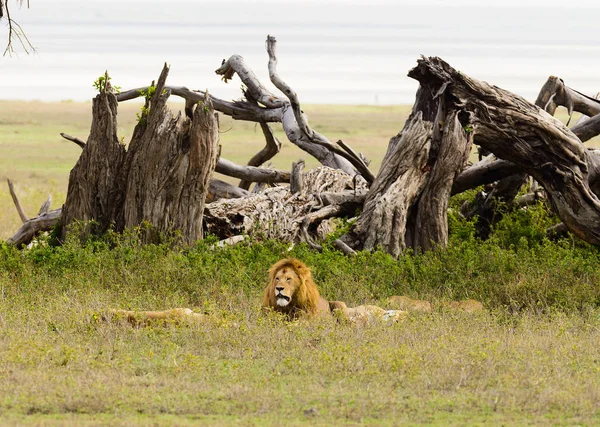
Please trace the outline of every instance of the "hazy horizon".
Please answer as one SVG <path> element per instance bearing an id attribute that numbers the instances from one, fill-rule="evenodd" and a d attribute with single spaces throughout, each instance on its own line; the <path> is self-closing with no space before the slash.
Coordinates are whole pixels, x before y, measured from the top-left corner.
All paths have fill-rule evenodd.
<path id="1" fill-rule="evenodd" d="M 225 85 L 214 72 L 223 59 L 233 54 L 241 54 L 265 84 L 269 86 L 264 40 L 268 33 L 277 37 L 280 74 L 298 93 L 302 102 L 346 104 L 411 104 L 418 84 L 405 75 L 421 55 L 439 56 L 465 73 L 533 100 L 549 75 L 557 75 L 577 90 L 594 96 L 600 87 L 595 70 L 600 49 L 594 38 L 599 5 L 589 1 L 477 2 L 466 0 L 451 3 L 434 0 L 421 2 L 307 1 L 247 1 L 233 0 L 217 2 L 178 0 L 170 1 L 76 1 L 44 2 L 32 0 L 30 10 L 12 3 L 11 14 L 23 27 L 37 51 L 29 57 L 16 45 L 17 56 L 0 58 L 0 99 L 89 100 L 95 94 L 91 83 L 106 70 L 123 89 L 145 85 L 158 76 L 164 62 L 171 64 L 169 83 L 209 91 L 219 98 L 234 99 L 241 97 L 239 79 Z M 3 31 L 0 43 L 5 43 L 7 35 Z"/>

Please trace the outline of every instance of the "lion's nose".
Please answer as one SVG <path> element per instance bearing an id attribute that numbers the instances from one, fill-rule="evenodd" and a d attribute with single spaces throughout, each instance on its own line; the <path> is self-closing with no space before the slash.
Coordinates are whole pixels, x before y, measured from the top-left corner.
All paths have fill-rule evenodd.
<path id="1" fill-rule="evenodd" d="M 284 287 L 276 287 L 276 290 L 280 292 L 284 290 Z"/>

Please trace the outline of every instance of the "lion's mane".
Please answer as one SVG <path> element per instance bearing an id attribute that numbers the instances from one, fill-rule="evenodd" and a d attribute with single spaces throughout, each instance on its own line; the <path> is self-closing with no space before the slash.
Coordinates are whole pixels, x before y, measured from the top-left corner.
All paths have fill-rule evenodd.
<path id="1" fill-rule="evenodd" d="M 287 314 L 294 317 L 302 313 L 306 313 L 310 315 L 314 315 L 320 312 L 329 312 L 329 304 L 321 297 L 317 287 L 312 278 L 310 268 L 301 261 L 295 258 L 281 259 L 269 269 L 269 283 L 264 291 L 263 307 Z M 275 276 L 282 268 L 290 268 L 295 272 L 300 281 L 297 285 L 289 305 L 285 307 L 281 307 L 277 305 L 275 293 Z"/>

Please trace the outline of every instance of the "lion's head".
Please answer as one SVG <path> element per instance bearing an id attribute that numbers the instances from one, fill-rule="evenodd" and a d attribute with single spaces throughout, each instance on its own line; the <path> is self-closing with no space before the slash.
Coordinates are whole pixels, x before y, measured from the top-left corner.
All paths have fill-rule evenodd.
<path id="1" fill-rule="evenodd" d="M 279 312 L 287 314 L 291 317 L 295 317 L 303 312 L 312 315 L 322 312 L 329 312 L 329 305 L 320 295 L 316 285 L 313 281 L 310 270 L 304 263 L 297 259 L 290 258 L 280 260 L 269 269 L 269 283 L 264 291 L 263 307 L 272 309 Z"/>

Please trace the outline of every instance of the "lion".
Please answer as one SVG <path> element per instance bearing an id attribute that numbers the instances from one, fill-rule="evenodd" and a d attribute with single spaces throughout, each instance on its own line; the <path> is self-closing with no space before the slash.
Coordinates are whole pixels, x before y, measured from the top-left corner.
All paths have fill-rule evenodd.
<path id="1" fill-rule="evenodd" d="M 169 323 L 179 324 L 185 321 L 192 322 L 200 320 L 204 317 L 202 314 L 193 312 L 190 308 L 176 308 L 163 311 L 135 311 L 116 309 L 112 309 L 108 311 L 109 316 L 115 320 L 126 319 L 132 326 L 147 326 L 154 323 Z"/>
<path id="2" fill-rule="evenodd" d="M 485 308 L 482 303 L 476 300 L 472 299 L 466 299 L 468 300 L 454 301 L 447 302 L 447 306 L 452 309 L 468 313 L 471 313 L 485 311 Z"/>
<path id="3" fill-rule="evenodd" d="M 269 269 L 269 283 L 264 291 L 263 308 L 267 310 L 272 310 L 287 315 L 292 321 L 305 314 L 310 317 L 319 316 L 329 316 L 333 313 L 340 313 L 342 317 L 355 324 L 365 324 L 377 319 L 385 321 L 397 321 L 403 318 L 406 312 L 399 310 L 385 310 L 377 306 L 366 305 L 350 308 L 342 301 L 328 301 L 321 297 L 317 287 L 312 278 L 310 268 L 298 259 L 289 258 L 280 260 Z"/>
<path id="4" fill-rule="evenodd" d="M 397 309 L 409 311 L 428 312 L 432 311 L 431 303 L 428 301 L 415 299 L 405 296 L 392 296 L 387 299 L 388 305 L 392 307 Z"/>
<path id="5" fill-rule="evenodd" d="M 343 302 L 339 301 L 330 302 L 330 307 L 333 313 L 340 313 L 343 318 L 355 324 L 360 325 L 370 324 L 377 320 L 381 320 L 385 322 L 397 322 L 403 320 L 406 316 L 408 312 L 403 310 L 386 310 L 377 306 L 371 305 L 362 305 L 355 307 L 349 307 Z"/>
<path id="6" fill-rule="evenodd" d="M 286 315 L 291 319 L 295 319 L 304 314 L 311 316 L 326 315 L 331 313 L 329 304 L 320 294 L 317 287 L 312 278 L 310 268 L 301 261 L 294 258 L 287 258 L 279 261 L 272 266 L 269 270 L 269 282 L 264 291 L 263 304 L 263 308 L 272 310 Z"/>

